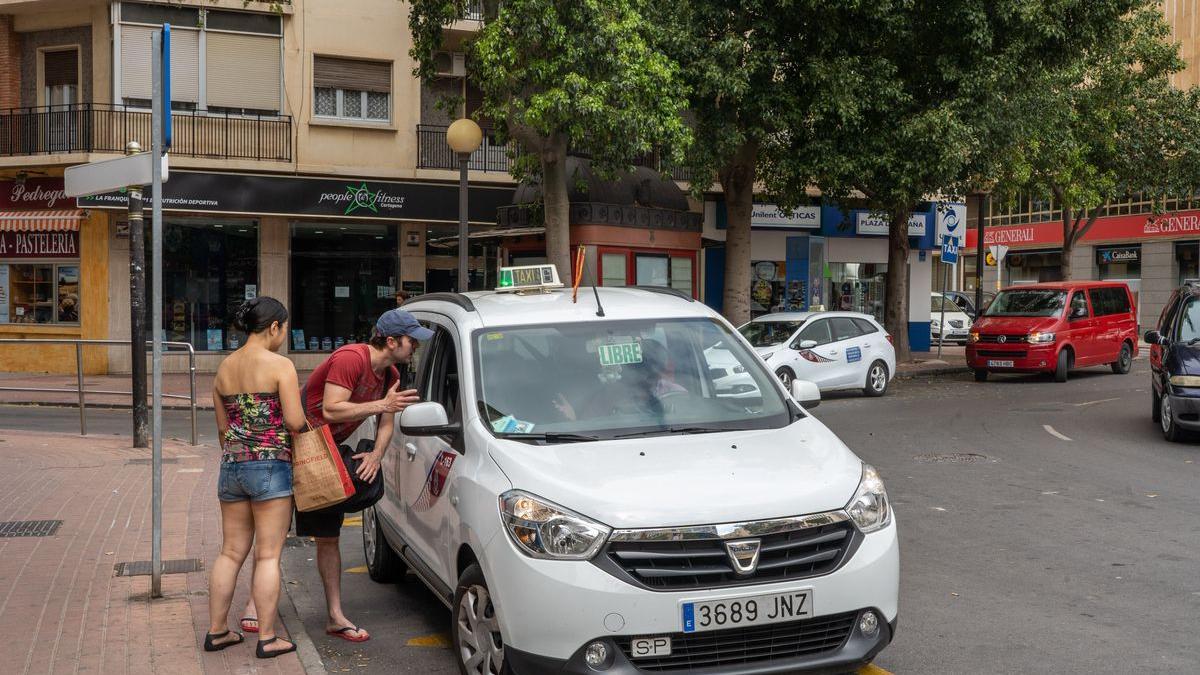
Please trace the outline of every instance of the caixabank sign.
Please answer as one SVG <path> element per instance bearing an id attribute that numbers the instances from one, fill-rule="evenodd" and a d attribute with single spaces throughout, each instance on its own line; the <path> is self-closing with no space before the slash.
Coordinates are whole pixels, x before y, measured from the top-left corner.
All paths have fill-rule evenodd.
<path id="1" fill-rule="evenodd" d="M 454 184 L 426 182 L 377 181 L 357 179 L 318 178 L 226 173 L 172 171 L 169 181 L 163 184 L 163 210 L 168 212 L 208 213 L 302 217 L 458 222 L 458 186 Z M 469 222 L 495 225 L 497 208 L 511 204 L 514 189 L 509 186 L 491 186 L 471 185 L 469 197 Z M 78 208 L 128 208 L 128 195 L 122 191 L 77 199 Z M 148 209 L 155 199 L 147 189 L 144 193 Z"/>

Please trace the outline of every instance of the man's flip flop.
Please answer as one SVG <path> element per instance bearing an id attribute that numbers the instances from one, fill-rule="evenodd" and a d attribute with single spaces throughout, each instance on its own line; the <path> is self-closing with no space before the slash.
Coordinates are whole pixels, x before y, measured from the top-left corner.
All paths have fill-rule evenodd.
<path id="1" fill-rule="evenodd" d="M 208 652 L 213 652 L 220 651 L 229 647 L 241 644 L 244 640 L 242 634 L 227 630 L 223 633 L 215 634 L 206 634 L 204 645 L 204 650 Z M 214 643 L 214 640 L 223 638 L 232 632 L 239 639 L 221 643 Z"/>
<path id="2" fill-rule="evenodd" d="M 289 648 L 272 651 L 264 650 L 264 645 L 272 644 L 281 638 L 275 637 L 268 640 L 258 640 L 256 647 L 256 657 L 260 659 L 275 658 L 284 654 L 295 652 L 298 646 L 293 642 Z"/>
<path id="3" fill-rule="evenodd" d="M 370 635 L 350 636 L 349 632 L 356 632 L 362 630 L 354 626 L 346 626 L 338 629 L 327 629 L 326 634 L 331 636 L 338 637 L 347 641 L 357 643 L 366 641 L 370 639 Z"/>
<path id="4" fill-rule="evenodd" d="M 258 620 L 256 617 L 244 617 L 240 619 L 240 625 L 243 631 L 247 633 L 259 633 Z M 253 622 L 254 626 L 247 625 L 247 622 Z"/>

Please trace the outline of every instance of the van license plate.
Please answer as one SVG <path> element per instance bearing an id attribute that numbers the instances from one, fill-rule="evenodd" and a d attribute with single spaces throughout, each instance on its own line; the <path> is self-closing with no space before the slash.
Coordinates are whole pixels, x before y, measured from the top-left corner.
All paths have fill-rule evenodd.
<path id="1" fill-rule="evenodd" d="M 770 624 L 790 621 L 813 616 L 812 589 L 728 599 L 682 603 L 683 632 L 690 633 L 737 627 Z"/>
<path id="2" fill-rule="evenodd" d="M 987 367 L 1010 368 L 1014 367 L 1014 361 L 1010 360 L 987 360 Z"/>
<path id="3" fill-rule="evenodd" d="M 660 657 L 670 656 L 671 652 L 671 638 L 666 636 L 642 638 L 634 638 L 631 642 L 631 657 L 634 659 Z"/>

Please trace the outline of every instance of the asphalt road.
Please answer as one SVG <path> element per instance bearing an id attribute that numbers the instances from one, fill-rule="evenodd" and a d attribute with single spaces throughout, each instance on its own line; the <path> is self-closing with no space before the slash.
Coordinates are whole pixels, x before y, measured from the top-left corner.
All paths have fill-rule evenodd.
<path id="1" fill-rule="evenodd" d="M 902 540 L 901 620 L 896 640 L 874 663 L 892 673 L 1193 673 L 1200 656 L 1194 625 L 1200 606 L 1200 444 L 1166 444 L 1149 418 L 1147 364 L 1143 357 L 1129 376 L 1115 376 L 1106 369 L 1081 370 L 1065 385 L 1042 377 L 1008 376 L 977 384 L 968 375 L 902 382 L 883 400 L 837 395 L 828 399 L 814 412 L 859 454 L 882 471 L 896 508 Z M 375 634 L 372 641 L 356 646 L 323 635 L 322 597 L 309 546 L 299 541 L 284 554 L 289 589 L 330 672 L 454 673 L 446 642 L 450 615 L 416 579 L 388 587 L 372 583 L 363 572 L 359 528 L 352 524 L 343 531 L 347 614 Z"/>
<path id="2" fill-rule="evenodd" d="M 987 383 L 974 383 L 969 375 L 900 382 L 883 400 L 846 395 L 831 396 L 814 412 L 861 456 L 881 470 L 895 506 L 902 540 L 901 619 L 896 640 L 875 662 L 892 673 L 1194 673 L 1200 654 L 1194 626 L 1200 607 L 1200 444 L 1167 444 L 1149 418 L 1147 363 L 1143 357 L 1129 376 L 1116 376 L 1103 369 L 1078 372 L 1068 384 L 1057 384 L 1044 377 L 995 377 Z M 352 520 L 343 531 L 345 609 L 349 617 L 373 633 L 372 641 L 355 645 L 324 635 L 323 600 L 310 542 L 292 539 L 283 559 L 288 589 L 329 672 L 455 673 L 446 644 L 450 615 L 416 579 L 388 586 L 371 583 L 363 567 L 359 526 Z M 76 412 L 0 407 L 0 428 L 76 429 Z M 88 416 L 96 433 L 127 433 L 128 413 L 96 412 Z M 187 417 L 168 418 L 168 433 L 182 437 L 187 434 Z"/>

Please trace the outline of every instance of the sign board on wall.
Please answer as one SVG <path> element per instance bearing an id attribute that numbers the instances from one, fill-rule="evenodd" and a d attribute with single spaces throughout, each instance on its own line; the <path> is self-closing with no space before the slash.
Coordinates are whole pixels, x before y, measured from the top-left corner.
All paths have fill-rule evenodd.
<path id="1" fill-rule="evenodd" d="M 458 222 L 458 189 L 457 184 L 408 181 L 367 181 L 359 179 L 338 179 L 179 171 L 171 173 L 171 181 L 163 185 L 163 210 L 178 212 L 226 213 L 366 219 L 407 219 Z M 469 221 L 495 225 L 498 207 L 511 206 L 514 190 L 511 186 L 470 186 Z M 79 208 L 127 208 L 128 196 L 120 191 L 77 199 Z M 153 203 L 154 196 L 147 190 L 144 194 L 147 206 Z"/>
<path id="2" fill-rule="evenodd" d="M 889 235 L 889 224 L 885 215 L 869 212 L 859 212 L 855 214 L 856 233 L 860 235 Z M 914 213 L 909 216 L 908 227 L 908 236 L 925 236 L 927 219 L 925 214 Z"/>
<path id="3" fill-rule="evenodd" d="M 951 237 L 955 239 L 956 248 L 964 245 L 966 236 L 967 220 L 966 205 L 959 203 L 949 203 L 938 206 L 936 214 L 937 224 L 937 238 L 938 242 L 944 242 L 946 237 Z"/>
<path id="4" fill-rule="evenodd" d="M 773 204 L 754 204 L 752 209 L 751 222 L 752 228 L 775 228 L 815 230 L 819 229 L 821 225 L 821 208 L 817 206 L 801 206 L 794 209 L 790 216 L 784 214 L 780 208 Z"/>
<path id="5" fill-rule="evenodd" d="M 1140 247 L 1134 246 L 1132 247 L 1104 248 L 1096 250 L 1097 261 L 1098 265 L 1113 264 L 1140 263 Z"/>
<path id="6" fill-rule="evenodd" d="M 0 258 L 13 259 L 74 258 L 79 258 L 79 231 L 46 232 L 0 231 Z"/>
<path id="7" fill-rule="evenodd" d="M 9 287 L 9 265 L 5 264 L 0 264 L 0 323 L 6 324 L 10 322 L 9 315 L 10 300 Z"/>
<path id="8" fill-rule="evenodd" d="M 73 201 L 65 196 L 63 178 L 47 177 L 45 178 L 28 178 L 23 181 L 0 181 L 0 209 L 26 210 L 43 209 L 60 209 L 71 208 Z"/>

